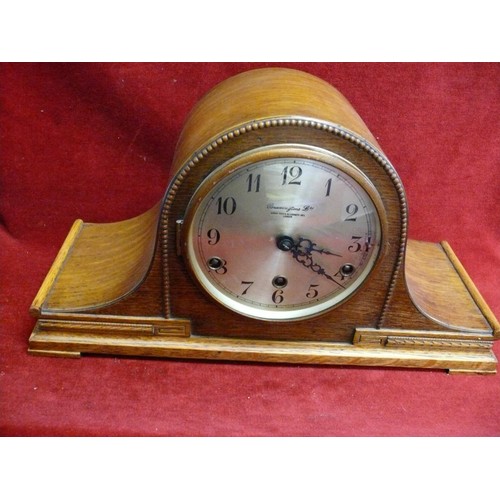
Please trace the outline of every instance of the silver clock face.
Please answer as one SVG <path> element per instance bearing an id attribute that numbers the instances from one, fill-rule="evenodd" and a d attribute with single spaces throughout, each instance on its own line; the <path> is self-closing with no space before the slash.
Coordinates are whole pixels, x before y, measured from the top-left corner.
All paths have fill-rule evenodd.
<path id="1" fill-rule="evenodd" d="M 194 278 L 211 297 L 226 307 L 243 315 L 264 320 L 299 320 L 320 314 L 343 302 L 362 285 L 375 265 L 380 250 L 382 234 L 379 210 L 382 206 L 375 189 L 370 182 L 355 166 L 338 156 L 322 150 L 311 153 L 308 148 L 298 146 L 259 152 L 224 164 L 205 180 L 193 197 L 186 216 L 184 244 L 187 261 Z"/>

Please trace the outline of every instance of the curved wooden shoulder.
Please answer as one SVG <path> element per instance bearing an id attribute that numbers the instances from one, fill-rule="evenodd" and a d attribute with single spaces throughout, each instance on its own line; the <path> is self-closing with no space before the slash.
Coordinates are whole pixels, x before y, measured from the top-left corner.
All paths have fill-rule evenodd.
<path id="1" fill-rule="evenodd" d="M 32 314 L 38 315 L 42 312 L 83 311 L 103 307 L 121 299 L 135 290 L 145 278 L 152 263 L 157 233 L 160 202 L 151 209 L 138 217 L 115 223 L 98 224 L 84 223 L 79 219 L 75 222 L 41 288 L 33 302 L 30 310 Z"/>

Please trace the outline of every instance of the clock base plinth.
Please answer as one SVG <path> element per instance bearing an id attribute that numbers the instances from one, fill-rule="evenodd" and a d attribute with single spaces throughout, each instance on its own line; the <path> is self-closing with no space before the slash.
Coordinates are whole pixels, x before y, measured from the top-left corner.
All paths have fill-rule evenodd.
<path id="1" fill-rule="evenodd" d="M 92 299 L 96 275 L 102 279 L 98 284 L 107 294 L 109 282 L 116 288 L 112 266 L 107 261 L 114 263 L 128 245 L 127 240 L 153 229 L 154 210 L 134 221 L 113 225 L 86 225 L 77 220 L 33 304 L 31 311 L 38 319 L 29 341 L 29 354 L 64 357 L 79 357 L 83 355 L 117 355 L 141 357 L 178 358 L 255 362 L 395 367 L 447 370 L 455 374 L 496 374 L 497 359 L 492 351 L 493 342 L 500 334 L 499 324 L 447 243 L 437 244 L 409 241 L 406 259 L 406 283 L 411 294 L 411 303 L 398 295 L 386 314 L 386 323 L 377 328 L 353 328 L 352 342 L 335 340 L 335 323 L 331 325 L 331 341 L 256 339 L 249 335 L 244 338 L 225 337 L 222 323 L 220 335 L 208 336 L 192 330 L 190 319 L 179 319 L 162 316 L 160 307 L 153 298 L 162 294 L 160 273 L 154 263 L 141 285 L 133 293 L 116 300 L 113 305 L 99 308 L 99 302 L 94 303 L 95 310 L 78 311 L 82 301 Z M 103 260 L 102 248 L 108 252 L 107 260 Z M 415 323 L 415 318 L 424 318 L 425 323 Z M 61 310 L 50 309 L 56 301 Z M 75 279 L 70 279 L 74 270 L 78 272 Z M 101 273 L 103 268 L 109 270 L 109 275 Z M 305 321 L 300 329 L 308 328 Z M 147 230 L 141 231 L 143 224 Z"/>
<path id="2" fill-rule="evenodd" d="M 353 344 L 326 342 L 244 340 L 239 339 L 190 336 L 177 336 L 139 333 L 104 333 L 98 326 L 72 322 L 59 322 L 39 320 L 30 338 L 30 354 L 40 355 L 76 357 L 83 355 L 118 355 L 147 357 L 278 363 L 395 367 L 445 370 L 457 374 L 496 374 L 497 360 L 491 349 L 492 342 L 471 339 L 457 333 L 448 336 L 442 332 L 418 332 L 414 331 L 357 329 Z M 173 325 L 178 320 L 170 320 Z"/>

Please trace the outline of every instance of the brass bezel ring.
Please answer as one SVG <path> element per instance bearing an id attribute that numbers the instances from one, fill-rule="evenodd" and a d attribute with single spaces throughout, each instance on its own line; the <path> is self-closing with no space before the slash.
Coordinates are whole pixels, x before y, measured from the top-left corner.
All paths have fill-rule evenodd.
<path id="1" fill-rule="evenodd" d="M 229 309 L 245 316 L 264 321 L 296 321 L 308 319 L 325 313 L 337 307 L 363 288 L 380 264 L 385 253 L 387 228 L 387 218 L 384 205 L 378 191 L 366 175 L 351 162 L 339 155 L 320 147 L 300 144 L 281 144 L 265 146 L 247 151 L 230 159 L 213 170 L 195 191 L 186 210 L 180 237 L 180 250 L 191 276 L 206 294 L 220 304 Z M 245 304 L 224 293 L 208 279 L 201 264 L 197 261 L 192 243 L 194 235 L 198 230 L 193 226 L 198 211 L 204 200 L 223 179 L 239 170 L 260 162 L 279 158 L 297 158 L 314 160 L 338 169 L 356 182 L 371 200 L 376 210 L 376 228 L 378 248 L 370 257 L 369 263 L 360 274 L 347 289 L 316 304 L 293 308 L 264 309 Z"/>

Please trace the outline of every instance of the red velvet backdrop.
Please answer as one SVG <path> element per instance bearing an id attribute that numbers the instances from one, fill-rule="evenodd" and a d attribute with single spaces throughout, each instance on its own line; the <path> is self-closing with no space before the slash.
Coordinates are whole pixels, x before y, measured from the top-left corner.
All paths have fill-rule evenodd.
<path id="1" fill-rule="evenodd" d="M 32 357 L 27 354 L 27 341 L 34 323 L 27 310 L 75 218 L 90 222 L 119 221 L 142 213 L 162 197 L 169 177 L 169 166 L 184 119 L 195 102 L 215 84 L 238 72 L 271 64 L 237 63 L 166 64 L 4 64 L 0 66 L 1 129 L 0 226 L 0 434 L 5 435 L 209 435 L 428 436 L 500 435 L 500 376 L 448 376 L 445 372 L 397 369 L 282 365 L 90 357 L 78 360 Z M 400 174 L 410 202 L 410 237 L 431 241 L 448 240 L 493 311 L 500 317 L 499 269 L 500 265 L 500 143 L 499 64 L 303 64 L 280 64 L 312 72 L 337 87 L 357 109 Z"/>

